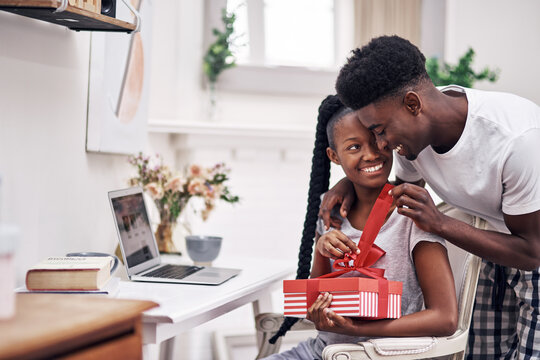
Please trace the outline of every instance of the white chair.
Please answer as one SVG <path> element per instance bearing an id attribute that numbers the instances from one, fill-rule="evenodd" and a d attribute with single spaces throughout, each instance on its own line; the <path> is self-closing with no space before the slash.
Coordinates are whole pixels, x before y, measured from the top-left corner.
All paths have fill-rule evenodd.
<path id="1" fill-rule="evenodd" d="M 323 352 L 323 359 L 328 360 L 382 360 L 395 360 L 420 359 L 447 356 L 453 360 L 463 359 L 467 341 L 481 263 L 481 259 L 447 242 L 448 253 L 454 277 L 458 304 L 458 328 L 453 335 L 446 337 L 418 337 L 384 338 L 374 339 L 356 344 L 336 344 L 327 346 Z M 268 339 L 276 333 L 283 318 L 282 314 L 267 313 L 256 316 L 256 326 L 260 348 L 258 359 L 279 351 L 280 340 L 274 345 L 268 344 Z M 486 229 L 486 222 L 479 218 L 469 215 L 443 203 L 437 206 L 441 212 L 478 228 Z M 292 330 L 309 328 L 310 324 L 308 320 L 303 320 L 294 326 Z"/>

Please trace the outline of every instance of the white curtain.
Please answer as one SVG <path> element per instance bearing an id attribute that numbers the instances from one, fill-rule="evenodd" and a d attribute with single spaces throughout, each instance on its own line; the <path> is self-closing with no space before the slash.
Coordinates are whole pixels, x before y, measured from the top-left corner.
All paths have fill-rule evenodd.
<path id="1" fill-rule="evenodd" d="M 355 42 L 356 46 L 360 47 L 366 44 L 374 37 L 382 35 L 397 35 L 407 39 L 417 46 L 420 46 L 421 34 L 421 20 L 422 0 L 355 0 Z"/>

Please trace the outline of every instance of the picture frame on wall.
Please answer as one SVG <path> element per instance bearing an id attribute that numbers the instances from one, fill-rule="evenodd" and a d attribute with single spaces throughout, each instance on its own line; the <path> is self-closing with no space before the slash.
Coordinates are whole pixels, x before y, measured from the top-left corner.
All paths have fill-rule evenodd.
<path id="1" fill-rule="evenodd" d="M 132 6 L 138 10 L 142 20 L 139 32 L 134 32 L 130 34 L 109 32 L 93 32 L 91 36 L 86 139 L 86 151 L 91 152 L 122 154 L 133 154 L 145 150 L 147 139 L 148 107 L 149 99 L 151 24 L 152 14 L 151 0 L 131 0 Z M 128 21 L 132 21 L 132 15 L 129 9 L 118 0 L 117 9 L 117 18 L 124 18 Z"/>

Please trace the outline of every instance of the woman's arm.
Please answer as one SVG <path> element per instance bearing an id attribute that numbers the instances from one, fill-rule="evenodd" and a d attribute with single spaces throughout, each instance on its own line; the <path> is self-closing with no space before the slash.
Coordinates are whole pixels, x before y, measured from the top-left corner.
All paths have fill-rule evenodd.
<path id="1" fill-rule="evenodd" d="M 321 295 L 308 311 L 308 318 L 314 322 L 318 330 L 329 331 L 349 335 L 374 337 L 379 336 L 447 336 L 453 334 L 457 328 L 458 314 L 453 277 L 445 248 L 440 243 L 421 242 L 412 250 L 418 279 L 423 293 L 426 309 L 394 320 L 389 319 L 381 320 L 363 321 L 348 317 L 343 317 L 336 314 L 328 308 L 331 301 L 331 294 Z"/>
<path id="2" fill-rule="evenodd" d="M 314 255 L 313 264 L 310 277 L 313 278 L 329 273 L 331 271 L 331 267 L 329 258 L 323 256 L 318 250 L 318 244 L 320 236 L 317 232 L 316 234 L 315 240 L 316 244 Z"/>

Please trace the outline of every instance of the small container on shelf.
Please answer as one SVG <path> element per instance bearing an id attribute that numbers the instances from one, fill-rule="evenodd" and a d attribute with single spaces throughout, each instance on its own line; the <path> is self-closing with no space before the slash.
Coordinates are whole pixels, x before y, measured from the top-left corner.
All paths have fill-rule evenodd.
<path id="1" fill-rule="evenodd" d="M 94 13 L 101 14 L 101 0 L 69 0 L 69 5 L 75 7 L 76 7 L 87 10 Z"/>

